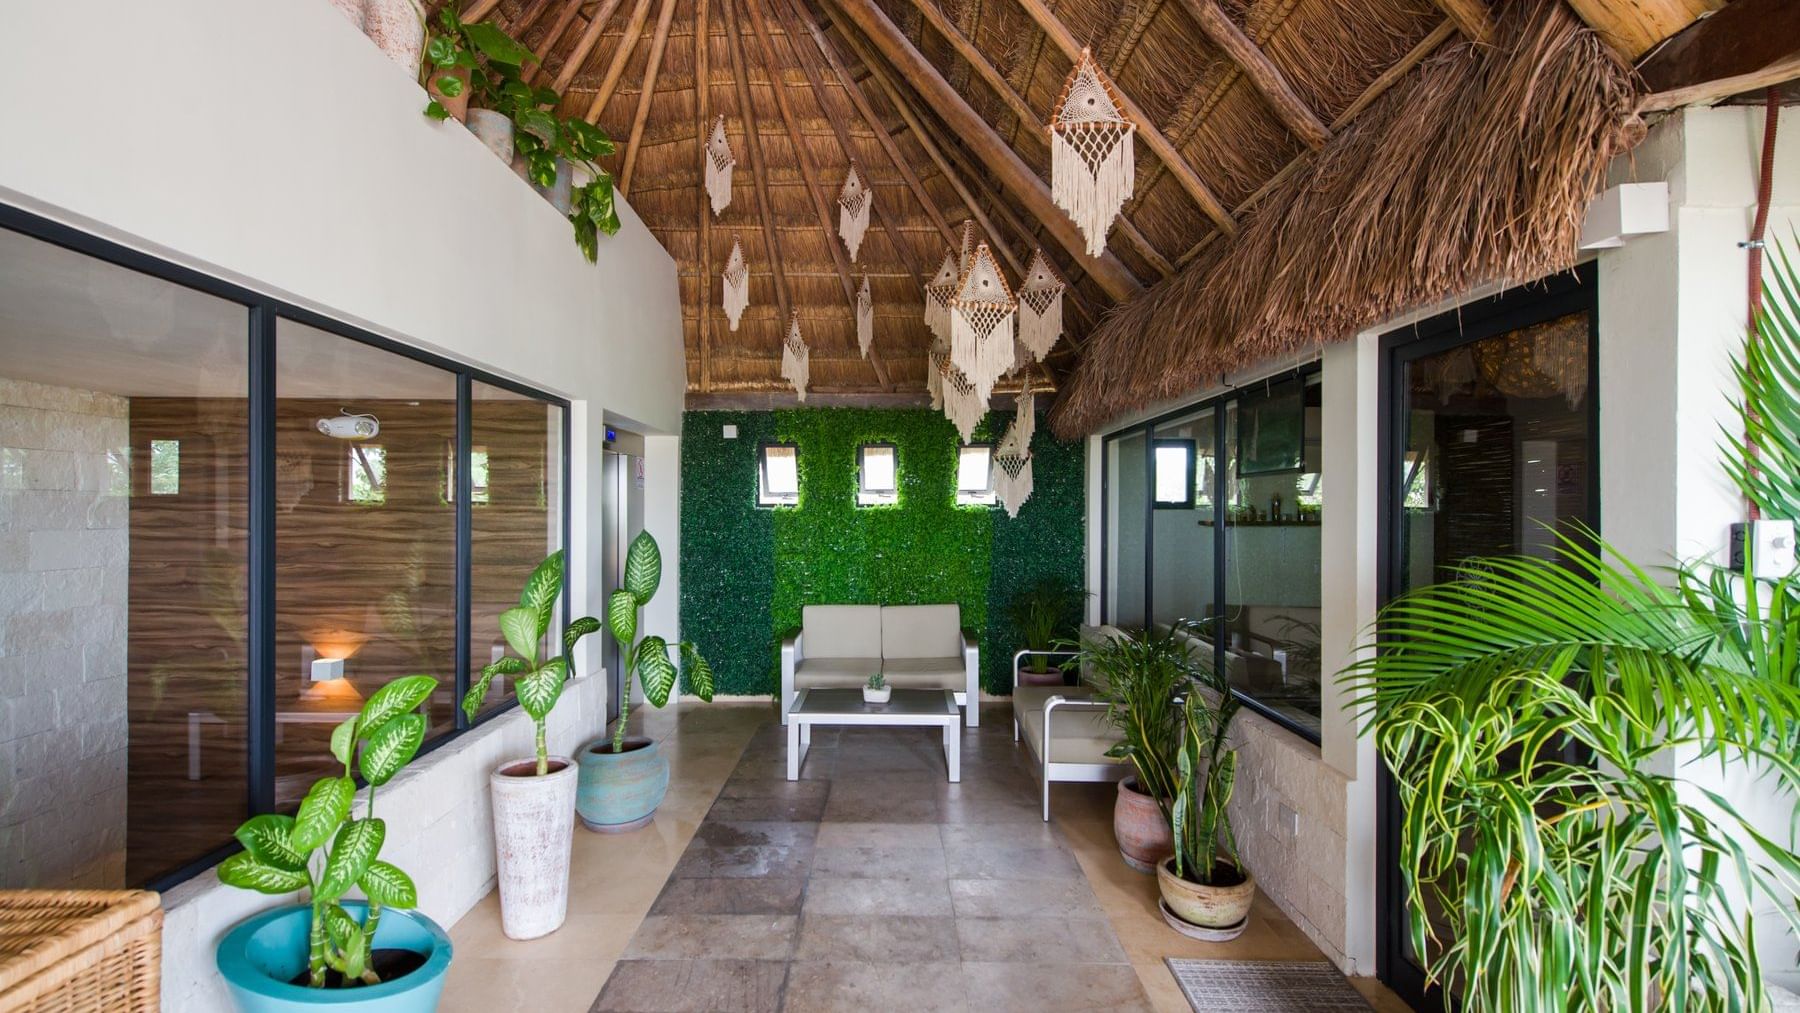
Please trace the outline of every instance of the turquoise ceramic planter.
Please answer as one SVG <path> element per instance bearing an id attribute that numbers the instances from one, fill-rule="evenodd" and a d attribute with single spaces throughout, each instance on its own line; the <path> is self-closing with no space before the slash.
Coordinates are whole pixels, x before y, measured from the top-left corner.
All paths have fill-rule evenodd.
<path id="1" fill-rule="evenodd" d="M 597 832 L 621 832 L 646 825 L 665 796 L 669 780 L 669 767 L 656 742 L 646 738 L 628 738 L 625 753 L 612 754 L 609 740 L 602 740 L 585 747 L 578 756 L 579 774 L 577 813 L 585 826 Z"/>
<path id="2" fill-rule="evenodd" d="M 288 984 L 292 978 L 306 969 L 310 907 L 293 905 L 266 911 L 235 926 L 218 945 L 215 962 L 243 1013 L 293 1013 L 323 1009 L 361 1013 L 430 1013 L 436 1009 L 453 951 L 448 935 L 433 921 L 414 911 L 383 909 L 374 948 L 410 950 L 427 955 L 426 963 L 410 974 L 381 984 L 350 989 L 316 989 Z M 365 903 L 346 901 L 343 906 L 360 920 L 367 908 Z"/>

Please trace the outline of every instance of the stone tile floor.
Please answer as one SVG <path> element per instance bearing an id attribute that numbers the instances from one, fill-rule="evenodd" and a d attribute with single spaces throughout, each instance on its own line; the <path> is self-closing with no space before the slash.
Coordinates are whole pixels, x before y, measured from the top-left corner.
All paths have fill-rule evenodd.
<path id="1" fill-rule="evenodd" d="M 634 716 L 671 756 L 671 791 L 652 826 L 628 835 L 576 834 L 569 924 L 544 940 L 509 941 L 499 932 L 497 898 L 491 895 L 451 930 L 457 951 L 442 1009 L 627 1010 L 1188 1009 L 1162 957 L 1322 960 L 1315 946 L 1271 904 L 1259 898 L 1250 930 L 1233 944 L 1202 944 L 1176 936 L 1156 916 L 1154 878 L 1132 872 L 1119 860 L 1110 830 L 1111 786 L 1055 786 L 1051 824 L 1039 820 L 1036 783 L 1011 735 L 1006 704 L 985 708 L 982 728 L 964 732 L 962 784 L 947 784 L 934 729 L 819 729 L 800 781 L 786 782 L 783 747 L 771 705 L 691 705 Z M 1380 1013 L 1407 1009 L 1377 985 L 1360 978 L 1355 983 Z"/>

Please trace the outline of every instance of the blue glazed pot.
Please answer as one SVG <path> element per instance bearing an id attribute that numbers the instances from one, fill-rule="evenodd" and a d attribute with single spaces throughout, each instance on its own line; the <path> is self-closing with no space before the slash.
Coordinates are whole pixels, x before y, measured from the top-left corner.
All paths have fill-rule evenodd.
<path id="1" fill-rule="evenodd" d="M 627 738 L 624 753 L 612 754 L 610 739 L 599 740 L 586 746 L 578 756 L 579 775 L 576 811 L 585 827 L 598 832 L 620 832 L 635 829 L 649 823 L 665 795 L 669 780 L 669 767 L 656 742 L 646 738 Z"/>
<path id="2" fill-rule="evenodd" d="M 415 911 L 384 908 L 376 934 L 375 949 L 407 949 L 427 956 L 426 963 L 411 973 L 376 985 L 345 989 L 314 989 L 288 983 L 307 968 L 311 908 L 304 905 L 289 905 L 258 914 L 234 927 L 216 948 L 216 963 L 243 1013 L 293 1013 L 323 1009 L 361 1013 L 430 1013 L 436 1009 L 452 954 L 450 938 L 436 923 Z M 343 906 L 361 921 L 368 905 L 358 901 L 344 901 Z"/>

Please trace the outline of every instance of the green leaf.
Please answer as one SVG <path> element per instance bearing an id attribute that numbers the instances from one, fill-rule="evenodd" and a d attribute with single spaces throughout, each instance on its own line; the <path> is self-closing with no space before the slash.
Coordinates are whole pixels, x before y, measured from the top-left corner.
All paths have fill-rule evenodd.
<path id="1" fill-rule="evenodd" d="M 318 897 L 333 901 L 362 879 L 379 852 L 385 838 L 385 824 L 381 819 L 372 817 L 348 822 L 337 832 L 317 891 Z"/>
<path id="2" fill-rule="evenodd" d="M 696 645 L 685 641 L 679 644 L 685 670 L 685 682 L 689 689 L 703 701 L 711 701 L 715 690 L 714 683 L 714 675 L 710 665 L 700 653 Z"/>
<path id="3" fill-rule="evenodd" d="M 326 843 L 349 815 L 355 791 L 354 781 L 348 777 L 327 777 L 316 781 L 301 803 L 291 833 L 291 841 L 293 848 L 303 854 L 309 853 Z"/>
<path id="4" fill-rule="evenodd" d="M 473 722 L 489 690 L 493 679 L 498 675 L 513 676 L 529 670 L 524 659 L 509 655 L 501 658 L 483 668 L 477 680 L 470 688 L 463 700 L 461 706 L 468 720 Z"/>
<path id="5" fill-rule="evenodd" d="M 565 569 L 565 553 L 561 549 L 548 556 L 535 568 L 522 589 L 519 601 L 519 606 L 533 610 L 539 620 L 539 630 L 534 642 L 540 642 L 553 621 L 555 606 L 562 589 Z"/>
<path id="6" fill-rule="evenodd" d="M 288 894 L 305 888 L 310 884 L 305 870 L 287 869 L 261 862 L 247 851 L 228 857 L 218 868 L 218 876 L 221 882 L 231 886 L 272 895 Z"/>
<path id="7" fill-rule="evenodd" d="M 411 675 L 390 681 L 369 697 L 362 707 L 359 726 L 359 735 L 366 739 L 376 730 L 393 718 L 415 710 L 429 698 L 439 684 L 437 679 L 427 675 Z"/>
<path id="8" fill-rule="evenodd" d="M 492 62 L 516 68 L 524 65 L 527 61 L 535 63 L 537 58 L 528 49 L 498 28 L 485 22 L 465 25 L 464 33 L 470 43 Z"/>
<path id="9" fill-rule="evenodd" d="M 623 651 L 629 651 L 636 638 L 639 603 L 635 596 L 628 590 L 622 588 L 615 591 L 610 595 L 605 617 L 610 631 Z"/>
<path id="10" fill-rule="evenodd" d="M 455 98 L 462 95 L 465 87 L 464 81 L 458 76 L 451 74 L 439 75 L 435 80 L 436 89 L 443 96 L 449 98 Z"/>
<path id="11" fill-rule="evenodd" d="M 643 531 L 634 539 L 628 549 L 624 579 L 624 589 L 629 590 L 640 606 L 648 604 L 659 585 L 662 566 L 660 551 L 655 540 L 648 531 Z"/>
<path id="12" fill-rule="evenodd" d="M 526 661 L 528 667 L 534 667 L 538 657 L 541 634 L 538 624 L 538 613 L 533 609 L 522 605 L 502 612 L 498 618 L 499 627 L 510 647 Z"/>
<path id="13" fill-rule="evenodd" d="M 305 872 L 307 856 L 293 847 L 292 834 L 295 823 L 294 817 L 280 814 L 263 814 L 253 817 L 239 826 L 234 835 L 249 855 L 259 863 L 288 871 Z"/>
<path id="14" fill-rule="evenodd" d="M 424 113 L 428 118 L 439 121 L 445 120 L 449 118 L 449 111 L 438 101 L 435 99 L 429 101 Z"/>
<path id="15" fill-rule="evenodd" d="M 601 628 L 599 621 L 591 616 L 585 616 L 576 619 L 565 628 L 563 636 L 564 657 L 568 667 L 568 675 L 571 679 L 576 676 L 576 665 L 573 653 L 575 647 L 582 638 L 597 631 Z"/>
<path id="16" fill-rule="evenodd" d="M 418 899 L 416 885 L 407 873 L 392 864 L 376 860 L 371 862 L 367 870 L 358 882 L 358 886 L 371 902 L 385 907 L 400 908 L 417 907 Z"/>
<path id="17" fill-rule="evenodd" d="M 677 669 L 668 656 L 668 644 L 659 636 L 646 636 L 638 647 L 637 656 L 637 669 L 646 699 L 659 708 L 665 706 L 677 677 Z"/>
<path id="18" fill-rule="evenodd" d="M 415 756 L 423 741 L 427 726 L 426 718 L 422 714 L 408 713 L 389 721 L 370 736 L 360 758 L 360 769 L 365 782 L 372 786 L 386 784 Z"/>
<path id="19" fill-rule="evenodd" d="M 435 35 L 427 45 L 426 55 L 432 64 L 439 67 L 447 67 L 453 65 L 456 57 L 456 46 L 449 36 Z"/>
<path id="20" fill-rule="evenodd" d="M 548 146 L 554 146 L 558 137 L 557 120 L 551 113 L 541 110 L 528 108 L 520 110 L 515 122 L 522 129 L 539 138 Z"/>
<path id="21" fill-rule="evenodd" d="M 347 770 L 353 757 L 359 717 L 354 716 L 339 723 L 333 730 L 330 741 L 330 752 Z"/>
<path id="22" fill-rule="evenodd" d="M 335 948 L 346 954 L 355 949 L 360 949 L 363 926 L 338 903 L 331 903 L 323 906 L 324 917 L 327 936 Z"/>
<path id="23" fill-rule="evenodd" d="M 515 684 L 515 693 L 521 705 L 534 720 L 540 722 L 545 719 L 560 697 L 565 683 L 565 666 L 561 657 L 549 660 L 539 669 L 517 680 Z"/>

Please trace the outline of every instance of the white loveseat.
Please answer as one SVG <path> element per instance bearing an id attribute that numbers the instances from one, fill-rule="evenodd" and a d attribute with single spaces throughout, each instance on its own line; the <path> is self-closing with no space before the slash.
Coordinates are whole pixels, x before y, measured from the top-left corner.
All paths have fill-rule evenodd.
<path id="1" fill-rule="evenodd" d="M 977 642 L 963 633 L 957 604 L 888 606 L 866 605 L 804 605 L 801 632 L 784 640 L 781 651 L 781 711 L 784 726 L 798 689 L 862 687 L 870 676 L 879 672 L 894 688 L 954 690 L 969 728 L 979 724 L 979 652 Z"/>

